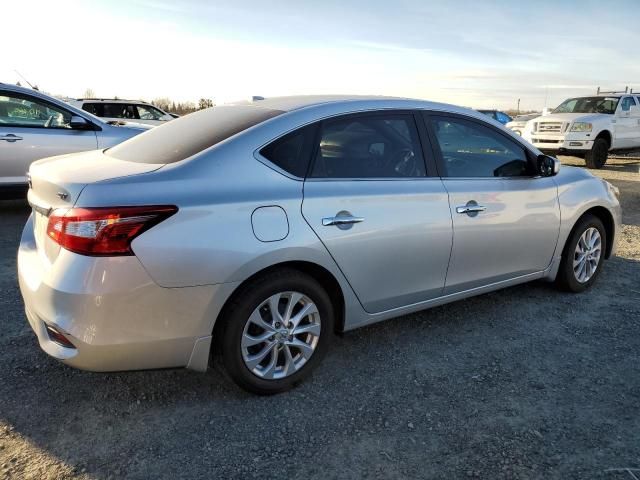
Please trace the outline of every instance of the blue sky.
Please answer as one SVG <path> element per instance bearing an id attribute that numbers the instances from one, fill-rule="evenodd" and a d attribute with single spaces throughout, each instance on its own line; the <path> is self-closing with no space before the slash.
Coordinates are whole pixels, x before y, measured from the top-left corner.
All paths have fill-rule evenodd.
<path id="1" fill-rule="evenodd" d="M 568 96 L 591 93 L 599 85 L 607 88 L 640 87 L 640 1 L 441 1 L 351 1 L 347 0 L 289 1 L 114 0 L 108 1 L 39 0 L 12 4 L 12 19 L 28 18 L 28 22 L 5 22 L 3 37 L 23 39 L 11 44 L 11 55 L 0 64 L 0 81 L 16 82 L 14 68 L 49 92 L 79 97 L 89 87 L 99 95 L 150 99 L 166 96 L 179 100 L 195 100 L 205 96 L 220 101 L 255 95 L 269 96 L 308 93 L 348 93 L 393 95 L 432 99 L 474 107 L 513 108 L 520 97 L 523 110 L 555 105 Z"/>

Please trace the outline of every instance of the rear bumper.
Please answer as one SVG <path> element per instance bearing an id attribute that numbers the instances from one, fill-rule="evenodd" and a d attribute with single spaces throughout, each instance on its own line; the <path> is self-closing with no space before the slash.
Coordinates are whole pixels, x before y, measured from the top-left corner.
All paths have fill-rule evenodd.
<path id="1" fill-rule="evenodd" d="M 176 367 L 188 367 L 198 370 L 206 370 L 213 323 L 230 289 L 230 284 L 176 288 L 163 288 L 154 283 L 135 256 L 117 257 L 87 257 L 64 250 L 51 262 L 36 249 L 31 216 L 24 230 L 18 254 L 18 277 L 27 317 L 43 350 L 53 357 L 76 368 L 95 371 L 110 371 Z M 54 342 L 46 331 L 45 324 L 52 326 L 64 334 L 75 348 L 68 348 Z"/>

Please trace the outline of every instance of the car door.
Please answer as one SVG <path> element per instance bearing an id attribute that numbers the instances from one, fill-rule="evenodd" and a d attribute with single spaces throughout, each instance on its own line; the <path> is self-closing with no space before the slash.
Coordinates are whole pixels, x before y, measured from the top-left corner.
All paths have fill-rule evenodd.
<path id="1" fill-rule="evenodd" d="M 302 210 L 304 217 L 326 247 L 349 282 L 366 311 L 375 313 L 415 303 L 439 296 L 442 292 L 452 243 L 451 219 L 446 192 L 440 179 L 435 176 L 428 176 L 414 116 L 411 112 L 385 112 L 343 116 L 321 122 L 309 174 L 305 180 Z"/>
<path id="2" fill-rule="evenodd" d="M 95 130 L 77 130 L 70 127 L 71 112 L 35 96 L 0 89 L 0 182 L 6 184 L 26 184 L 26 173 L 31 162 L 46 157 L 68 153 L 96 149 L 97 145 Z"/>
<path id="3" fill-rule="evenodd" d="M 483 121 L 469 117 L 451 114 L 425 114 L 430 134 L 435 147 L 439 170 L 449 197 L 454 232 L 452 252 L 444 292 L 450 294 L 542 271 L 550 265 L 556 247 L 560 223 L 560 216 L 556 183 L 552 177 L 539 177 L 533 174 L 535 161 L 522 145 L 504 133 Z"/>
<path id="4" fill-rule="evenodd" d="M 638 141 L 640 137 L 640 118 L 638 115 L 634 98 L 630 96 L 622 97 L 617 108 L 615 123 L 616 148 L 632 148 L 640 145 Z"/>

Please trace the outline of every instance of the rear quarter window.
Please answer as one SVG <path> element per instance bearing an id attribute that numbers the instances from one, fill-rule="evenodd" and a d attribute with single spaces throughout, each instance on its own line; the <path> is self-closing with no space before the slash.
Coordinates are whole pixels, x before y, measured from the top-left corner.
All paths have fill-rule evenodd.
<path id="1" fill-rule="evenodd" d="M 316 129 L 316 125 L 311 125 L 300 129 L 286 135 L 274 141 L 260 150 L 260 154 L 272 163 L 284 171 L 292 175 L 300 178 L 304 178 L 307 172 Z"/>
<path id="2" fill-rule="evenodd" d="M 143 133 L 107 150 L 106 154 L 115 158 L 127 161 L 155 164 L 165 164 L 178 162 L 202 151 L 232 136 L 278 115 L 284 112 L 255 106 L 240 105 L 229 105 L 215 107 L 193 113 L 177 119 Z"/>

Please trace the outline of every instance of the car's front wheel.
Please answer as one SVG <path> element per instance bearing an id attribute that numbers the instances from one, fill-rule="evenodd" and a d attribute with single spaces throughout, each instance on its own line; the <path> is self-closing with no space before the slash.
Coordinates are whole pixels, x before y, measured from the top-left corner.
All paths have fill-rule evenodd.
<path id="1" fill-rule="evenodd" d="M 594 142 L 592 149 L 585 154 L 585 162 L 588 168 L 593 169 L 599 169 L 603 167 L 607 161 L 609 145 L 606 139 L 602 138 L 597 138 Z"/>
<path id="2" fill-rule="evenodd" d="M 285 269 L 269 273 L 251 281 L 244 285 L 225 310 L 222 328 L 215 332 L 221 336 L 217 340 L 225 370 L 238 385 L 251 392 L 261 394 L 273 394 L 288 390 L 308 376 L 326 352 L 333 330 L 334 315 L 331 301 L 325 290 L 314 278 L 296 270 Z"/>
<path id="3" fill-rule="evenodd" d="M 581 218 L 573 230 L 566 244 L 556 281 L 562 289 L 574 292 L 580 292 L 585 290 L 593 284 L 600 272 L 604 260 L 606 244 L 606 232 L 602 220 L 589 214 Z"/>

